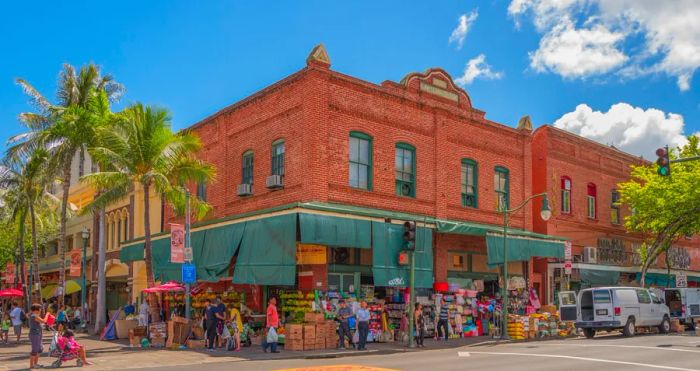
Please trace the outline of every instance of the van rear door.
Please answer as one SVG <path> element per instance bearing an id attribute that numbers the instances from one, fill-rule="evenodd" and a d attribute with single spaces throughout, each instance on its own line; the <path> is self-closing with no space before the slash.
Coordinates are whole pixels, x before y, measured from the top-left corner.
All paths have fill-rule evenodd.
<path id="1" fill-rule="evenodd" d="M 560 317 L 562 321 L 576 321 L 578 316 L 577 309 L 577 297 L 575 291 L 563 291 L 558 293 L 560 308 Z"/>
<path id="2" fill-rule="evenodd" d="M 593 289 L 593 296 L 594 318 L 595 321 L 613 321 L 614 310 L 611 291 L 608 289 Z"/>
<path id="3" fill-rule="evenodd" d="M 700 317 L 700 289 L 696 288 L 686 288 L 686 299 L 684 304 L 686 305 L 686 315 L 695 318 Z"/>

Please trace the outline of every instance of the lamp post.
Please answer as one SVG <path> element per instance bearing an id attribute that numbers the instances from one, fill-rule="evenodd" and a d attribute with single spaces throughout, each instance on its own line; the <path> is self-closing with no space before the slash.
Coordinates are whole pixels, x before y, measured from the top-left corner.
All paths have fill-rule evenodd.
<path id="1" fill-rule="evenodd" d="M 503 303 L 501 313 L 502 318 L 501 329 L 501 339 L 509 339 L 507 332 L 507 315 L 509 302 L 507 290 L 508 278 L 508 259 L 507 240 L 508 218 L 509 213 L 515 212 L 521 209 L 534 198 L 543 197 L 543 202 L 540 213 L 540 217 L 545 221 L 549 220 L 551 216 L 551 211 L 546 192 L 530 196 L 516 207 L 512 209 L 508 209 L 506 204 L 503 203 L 501 212 L 504 214 L 503 237 L 503 282 L 502 295 Z"/>
<path id="2" fill-rule="evenodd" d="M 87 245 L 90 234 L 89 229 L 84 226 L 81 233 L 83 241 L 81 272 L 82 279 L 81 286 L 81 325 L 85 324 L 86 314 L 86 276 L 86 259 Z"/>

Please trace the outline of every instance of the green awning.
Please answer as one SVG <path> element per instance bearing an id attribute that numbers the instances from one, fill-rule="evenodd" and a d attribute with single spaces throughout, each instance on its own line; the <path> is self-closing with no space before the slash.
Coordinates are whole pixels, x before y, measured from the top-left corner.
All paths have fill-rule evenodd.
<path id="1" fill-rule="evenodd" d="M 585 269 L 581 268 L 583 269 L 579 269 L 580 273 L 580 277 L 582 288 L 588 287 L 607 286 L 614 286 L 618 284 L 620 273 L 619 271 L 598 270 L 590 269 Z"/>
<path id="2" fill-rule="evenodd" d="M 398 265 L 399 254 L 404 245 L 402 225 L 378 222 L 372 222 L 373 256 L 373 275 L 375 286 L 388 286 L 409 287 L 409 267 Z M 433 270 L 432 229 L 420 227 L 416 230 L 415 275 L 415 288 L 431 288 L 433 283 Z"/>
<path id="3" fill-rule="evenodd" d="M 564 258 L 564 241 L 547 240 L 512 236 L 507 236 L 508 262 L 519 261 L 529 261 L 531 257 L 541 257 Z M 486 237 L 488 261 L 487 262 L 489 266 L 503 265 L 504 241 L 502 235 L 488 234 Z"/>
<path id="4" fill-rule="evenodd" d="M 193 256 L 197 271 L 197 276 L 198 280 L 217 281 L 221 278 L 228 276 L 228 268 L 231 260 L 238 250 L 246 227 L 246 223 L 236 223 L 208 229 L 201 231 L 192 233 Z"/>
<path id="5" fill-rule="evenodd" d="M 371 221 L 358 219 L 353 219 L 316 214 L 300 213 L 299 218 L 301 237 L 301 243 L 324 245 L 334 247 L 365 248 L 371 248 Z"/>
<path id="6" fill-rule="evenodd" d="M 144 260 L 144 246 L 143 242 L 134 245 L 126 246 L 122 247 L 120 251 L 119 258 L 122 263 L 125 263 L 135 261 L 139 261 Z"/>
<path id="7" fill-rule="evenodd" d="M 254 220 L 246 222 L 245 229 L 238 254 L 234 271 L 233 283 L 242 284 L 281 285 L 294 285 L 296 280 L 296 213 Z"/>
<path id="8" fill-rule="evenodd" d="M 470 235 L 485 236 L 489 233 L 502 234 L 503 230 L 503 226 L 481 224 L 469 222 L 440 220 L 439 219 L 435 221 L 437 232 L 451 234 L 459 234 Z M 532 232 L 520 229 L 512 228 L 508 228 L 507 232 L 509 236 L 531 237 L 538 239 L 563 241 L 565 238 Z"/>

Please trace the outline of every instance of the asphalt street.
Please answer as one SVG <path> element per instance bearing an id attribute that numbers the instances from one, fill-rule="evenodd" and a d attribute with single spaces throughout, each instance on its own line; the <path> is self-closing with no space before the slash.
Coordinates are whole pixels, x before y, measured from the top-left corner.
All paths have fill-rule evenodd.
<path id="1" fill-rule="evenodd" d="M 368 370 L 367 366 L 387 369 L 431 371 L 448 370 L 515 370 L 520 371 L 565 370 L 569 371 L 580 370 L 700 370 L 700 337 L 671 335 L 645 335 L 629 338 L 614 335 L 590 339 L 577 339 L 489 345 L 430 351 L 409 352 L 386 355 L 371 355 L 332 359 L 306 359 L 259 361 L 208 363 L 205 368 L 210 371 L 238 369 L 245 370 L 278 370 L 302 368 L 306 371 L 328 369 L 333 365 L 366 366 L 342 368 L 345 370 L 360 369 Z M 179 371 L 192 370 L 193 366 L 172 366 L 155 370 Z"/>

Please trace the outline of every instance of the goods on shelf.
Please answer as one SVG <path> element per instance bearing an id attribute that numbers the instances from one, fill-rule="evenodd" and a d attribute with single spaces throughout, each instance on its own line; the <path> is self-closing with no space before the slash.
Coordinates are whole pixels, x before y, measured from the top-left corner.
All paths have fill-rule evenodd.
<path id="1" fill-rule="evenodd" d="M 508 316 L 507 331 L 510 338 L 514 340 L 522 340 L 527 339 L 530 327 L 529 323 L 529 319 L 526 317 L 517 316 L 513 315 L 514 316 Z"/>

